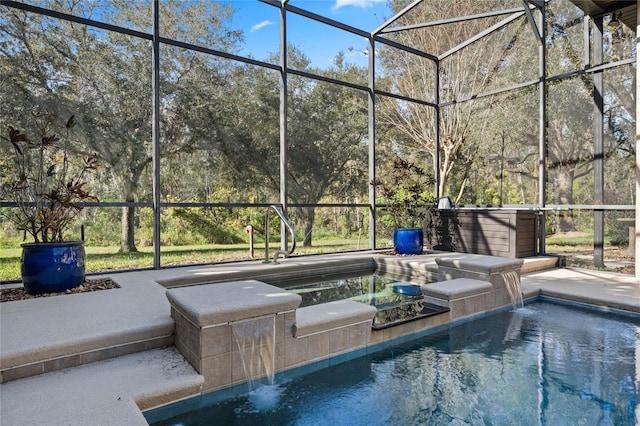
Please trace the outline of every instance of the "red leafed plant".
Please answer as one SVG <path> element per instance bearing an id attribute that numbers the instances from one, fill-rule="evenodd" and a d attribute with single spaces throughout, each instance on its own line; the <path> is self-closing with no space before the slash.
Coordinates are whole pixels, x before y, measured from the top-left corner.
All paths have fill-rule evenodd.
<path id="1" fill-rule="evenodd" d="M 70 117 L 65 125 L 65 137 L 62 139 L 52 132 L 54 117 L 38 117 L 39 139 L 32 139 L 11 125 L 6 128 L 6 135 L 0 136 L 3 143 L 10 143 L 14 152 L 13 165 L 2 171 L 2 200 L 16 203 L 17 209 L 7 209 L 2 213 L 17 226 L 18 230 L 23 231 L 25 240 L 27 234 L 31 235 L 35 243 L 59 242 L 63 241 L 65 231 L 83 208 L 82 202 L 90 200 L 99 200 L 85 189 L 87 174 L 97 170 L 98 162 L 95 155 L 79 155 L 79 164 L 72 164 L 69 142 L 69 134 L 75 123 L 74 116 Z"/>

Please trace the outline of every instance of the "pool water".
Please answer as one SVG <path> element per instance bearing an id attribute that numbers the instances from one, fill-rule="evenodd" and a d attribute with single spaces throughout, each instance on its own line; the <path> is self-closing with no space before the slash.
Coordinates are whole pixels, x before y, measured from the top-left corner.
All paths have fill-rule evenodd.
<path id="1" fill-rule="evenodd" d="M 414 284 L 375 274 L 363 273 L 356 276 L 335 278 L 326 277 L 316 280 L 309 280 L 305 282 L 286 286 L 287 290 L 297 293 L 302 297 L 301 307 L 347 299 L 375 305 L 380 305 L 406 297 L 410 299 L 423 299 L 419 284 Z M 416 289 L 406 294 L 395 289 L 412 289 Z"/>
<path id="2" fill-rule="evenodd" d="M 147 419 L 155 425 L 482 425 L 636 425 L 637 379 L 636 363 L 640 355 L 638 346 L 640 319 L 543 301 L 512 311 L 503 311 L 464 323 L 419 339 L 295 378 L 276 378 L 276 383 L 217 403 L 213 393 L 147 413 Z M 198 409 L 182 413 L 183 407 Z"/>
<path id="3" fill-rule="evenodd" d="M 280 283 L 277 285 L 298 294 L 303 298 L 300 307 L 308 306 L 340 300 L 350 300 L 375 306 L 379 310 L 373 320 L 373 329 L 380 329 L 406 322 L 446 312 L 450 309 L 444 307 L 425 303 L 419 284 L 407 282 L 393 277 L 365 272 L 345 278 L 343 273 L 340 278 L 323 277 L 318 279 L 309 279 L 304 282 L 285 285 Z"/>

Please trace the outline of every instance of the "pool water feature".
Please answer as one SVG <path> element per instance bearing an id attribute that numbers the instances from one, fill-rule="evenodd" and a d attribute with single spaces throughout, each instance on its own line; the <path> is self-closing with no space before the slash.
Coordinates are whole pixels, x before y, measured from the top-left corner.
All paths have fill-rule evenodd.
<path id="1" fill-rule="evenodd" d="M 503 274 L 506 288 L 508 292 L 512 304 L 514 309 L 518 309 L 523 307 L 524 305 L 521 286 L 520 283 L 520 278 L 518 273 L 514 271 L 508 271 Z"/>
<path id="2" fill-rule="evenodd" d="M 277 285 L 302 296 L 301 307 L 309 306 L 341 300 L 351 300 L 375 306 L 379 312 L 373 318 L 372 329 L 380 329 L 434 315 L 447 312 L 448 308 L 425 302 L 421 289 L 421 285 L 378 274 L 360 273 L 352 276 L 328 277 L 312 280 L 307 280 L 303 283 L 285 285 L 278 283 Z"/>
<path id="3" fill-rule="evenodd" d="M 636 360 L 640 359 L 638 348 L 640 319 L 563 304 L 540 301 L 514 311 L 509 309 L 454 325 L 449 329 L 425 335 L 415 340 L 383 349 L 360 358 L 295 377 L 293 372 L 277 375 L 275 384 L 226 399 L 226 393 L 212 393 L 146 413 L 147 420 L 154 425 L 198 425 L 213 424 L 236 425 L 305 425 L 474 424 L 636 424 L 637 382 Z"/>
<path id="4" fill-rule="evenodd" d="M 275 317 L 264 317 L 255 319 L 240 321 L 231 324 L 231 330 L 233 334 L 233 341 L 235 342 L 241 361 L 244 377 L 248 378 L 247 382 L 250 390 L 257 388 L 261 384 L 273 384 L 275 372 Z"/>

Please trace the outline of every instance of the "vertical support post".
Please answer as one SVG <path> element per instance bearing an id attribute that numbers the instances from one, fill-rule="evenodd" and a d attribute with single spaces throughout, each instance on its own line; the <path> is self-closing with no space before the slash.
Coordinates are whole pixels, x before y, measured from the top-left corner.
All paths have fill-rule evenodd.
<path id="1" fill-rule="evenodd" d="M 376 180 L 376 141 L 375 110 L 375 42 L 373 36 L 370 35 L 368 47 L 368 84 L 369 88 L 368 93 L 368 166 L 369 182 Z M 376 246 L 376 193 L 374 185 L 369 185 L 369 249 L 374 250 Z"/>
<path id="2" fill-rule="evenodd" d="M 546 185 L 547 179 L 546 162 L 547 154 L 546 150 L 547 130 L 547 107 L 546 62 L 546 50 L 545 46 L 546 32 L 546 12 L 545 7 L 544 3 L 539 9 L 540 23 L 538 26 L 539 30 L 538 46 L 539 54 L 539 74 L 540 78 L 539 89 L 539 141 L 538 146 L 539 152 L 538 165 L 539 169 L 538 174 L 538 180 L 539 192 L 538 203 L 540 210 L 538 227 L 539 253 L 543 255 L 546 251 L 546 245 L 545 241 L 546 233 L 546 215 L 545 211 L 546 201 Z"/>
<path id="3" fill-rule="evenodd" d="M 152 185 L 153 199 L 153 257 L 154 269 L 160 269 L 160 222 L 161 218 L 160 203 L 161 198 L 160 189 L 160 86 L 160 63 L 159 22 L 159 10 L 160 6 L 158 1 L 152 2 L 153 12 L 152 69 L 152 90 L 153 94 L 152 105 L 152 135 L 153 181 Z"/>
<path id="4" fill-rule="evenodd" d="M 591 66 L 590 49 L 590 44 L 591 36 L 590 32 L 591 24 L 591 18 L 589 15 L 585 15 L 583 21 L 583 42 L 584 46 L 583 53 L 584 57 L 583 59 L 583 63 L 585 70 Z"/>
<path id="5" fill-rule="evenodd" d="M 269 218 L 270 210 L 268 207 L 265 214 L 265 222 L 264 220 L 265 228 L 265 255 L 263 263 L 268 263 L 270 262 L 269 257 L 269 236 L 270 220 Z"/>
<path id="6" fill-rule="evenodd" d="M 288 118 L 288 92 L 287 69 L 288 58 L 287 51 L 286 7 L 289 0 L 282 0 L 280 10 L 280 110 L 279 112 L 280 126 L 280 203 L 284 214 L 288 215 L 288 182 L 287 178 L 288 164 L 288 128 L 287 124 Z M 287 250 L 288 245 L 286 225 L 281 222 L 281 250 Z"/>
<path id="7" fill-rule="evenodd" d="M 434 192 L 436 200 L 438 200 L 442 194 L 440 192 L 441 183 L 440 166 L 440 64 L 439 60 L 435 62 L 435 78 L 434 97 L 435 101 L 434 126 L 435 131 L 434 134 L 434 157 L 433 162 L 434 162 L 435 188 Z"/>
<path id="8" fill-rule="evenodd" d="M 635 247 L 635 277 L 640 280 L 640 242 L 638 238 L 638 230 L 640 230 L 640 154 L 640 150 L 636 148 L 635 168 L 636 172 L 635 187 L 635 205 L 636 209 L 635 216 L 635 227 L 636 233 L 635 238 L 636 242 Z M 636 84 L 636 91 L 635 95 L 636 111 L 640 111 L 640 84 Z M 636 122 L 636 147 L 640 145 L 638 143 L 640 140 L 640 123 L 636 116 Z M 637 8 L 636 15 L 637 19 L 636 34 L 640 31 L 640 8 Z M 636 82 L 640 82 L 640 67 L 636 67 Z M 640 49 L 640 38 L 636 37 L 636 47 Z"/>
<path id="9" fill-rule="evenodd" d="M 594 161 L 593 165 L 594 177 L 594 194 L 593 203 L 597 205 L 604 205 L 604 156 L 603 152 L 604 124 L 604 96 L 603 70 L 593 73 L 593 100 L 594 104 L 593 129 Z M 598 209 L 593 211 L 594 217 L 594 266 L 599 268 L 604 267 L 604 209 Z M 595 66 L 603 64 L 603 16 L 598 16 L 593 19 L 593 29 L 592 52 L 593 62 Z"/>
<path id="10" fill-rule="evenodd" d="M 503 128 L 501 138 L 500 165 L 500 178 L 499 199 L 500 207 L 503 207 L 503 190 L 504 168 L 504 158 L 505 144 L 506 132 Z"/>
<path id="11" fill-rule="evenodd" d="M 546 161 L 547 120 L 546 53 L 545 43 L 546 35 L 546 3 L 541 1 L 537 2 L 523 0 L 527 16 L 535 37 L 538 44 L 539 68 L 539 82 L 538 86 L 539 96 L 539 134 L 538 149 L 539 153 L 538 158 L 538 205 L 539 209 L 538 216 L 538 253 L 543 254 L 546 252 L 546 214 L 545 210 L 546 202 L 546 184 L 547 180 Z M 535 4 L 539 12 L 539 21 L 537 24 L 529 8 L 529 3 Z"/>

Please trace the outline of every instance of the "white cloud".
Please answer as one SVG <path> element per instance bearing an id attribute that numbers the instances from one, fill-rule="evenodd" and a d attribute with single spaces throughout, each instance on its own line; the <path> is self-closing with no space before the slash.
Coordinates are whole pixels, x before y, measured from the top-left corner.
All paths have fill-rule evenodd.
<path id="1" fill-rule="evenodd" d="M 251 27 L 250 32 L 255 32 L 267 26 L 275 24 L 274 23 L 274 22 L 267 20 L 265 20 Z"/>
<path id="2" fill-rule="evenodd" d="M 336 0 L 336 2 L 332 9 L 336 10 L 342 7 L 351 6 L 363 8 L 372 7 L 376 3 L 381 3 L 387 0 Z"/>

